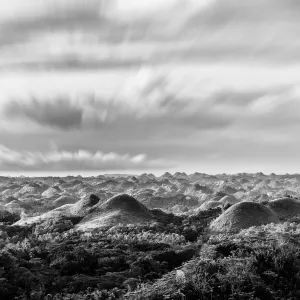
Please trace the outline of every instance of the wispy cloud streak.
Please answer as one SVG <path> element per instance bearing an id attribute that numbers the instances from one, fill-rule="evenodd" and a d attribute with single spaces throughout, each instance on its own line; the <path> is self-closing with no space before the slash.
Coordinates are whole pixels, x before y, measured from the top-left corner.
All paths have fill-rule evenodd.
<path id="1" fill-rule="evenodd" d="M 92 152 L 85 150 L 79 150 L 74 152 L 59 150 L 53 150 L 45 152 L 35 151 L 17 151 L 0 145 L 0 164 L 1 170 L 16 171 L 16 170 L 29 171 L 49 170 L 50 171 L 60 171 L 77 170 L 75 171 L 96 170 L 100 171 L 107 170 L 145 169 L 158 169 L 170 166 L 170 164 L 161 160 L 154 160 L 148 159 L 146 155 L 142 154 L 131 156 L 129 154 L 121 155 L 115 152 L 105 153 L 100 151 Z"/>

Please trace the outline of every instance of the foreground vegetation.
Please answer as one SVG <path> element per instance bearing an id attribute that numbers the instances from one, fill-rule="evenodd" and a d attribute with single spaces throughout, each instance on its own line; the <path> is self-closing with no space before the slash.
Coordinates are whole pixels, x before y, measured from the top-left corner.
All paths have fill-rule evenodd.
<path id="1" fill-rule="evenodd" d="M 75 218 L 71 219 L 55 219 L 39 224 L 26 227 L 12 226 L 18 216 L 5 214 L 0 216 L 0 299 L 44 299 L 48 300 L 115 299 L 151 300 L 180 299 L 192 300 L 201 299 L 300 299 L 300 226 L 298 217 L 281 224 L 272 224 L 248 229 L 236 234 L 209 234 L 207 226 L 221 211 L 213 210 L 191 217 L 186 216 L 176 217 L 156 212 L 157 216 L 161 215 L 161 222 L 150 225 L 136 226 L 117 226 L 87 233 L 75 231 L 73 227 L 79 220 Z"/>
<path id="2" fill-rule="evenodd" d="M 220 212 L 218 211 L 200 214 L 194 217 L 177 217 L 157 211 L 153 211 L 162 222 L 140 226 L 116 226 L 112 228 L 103 228 L 91 233 L 78 232 L 73 229 L 74 225 L 79 222 L 81 218 L 52 219 L 40 224 L 24 227 L 10 225 L 17 220 L 15 215 L 3 215 L 1 219 L 0 232 L 0 299 L 119 299 L 129 291 L 131 291 L 144 284 L 149 284 L 197 255 L 202 245 L 202 238 L 207 223 Z"/>
<path id="3" fill-rule="evenodd" d="M 127 299 L 145 300 L 180 299 L 192 300 L 201 299 L 231 299 L 270 299 L 275 300 L 284 299 L 293 300 L 300 299 L 300 227 L 298 218 L 282 224 L 272 224 L 243 230 L 237 234 L 224 234 L 212 235 L 202 248 L 198 257 L 184 265 L 181 273 L 171 273 L 159 280 L 155 284 L 146 286 L 136 292 L 128 295 Z"/>

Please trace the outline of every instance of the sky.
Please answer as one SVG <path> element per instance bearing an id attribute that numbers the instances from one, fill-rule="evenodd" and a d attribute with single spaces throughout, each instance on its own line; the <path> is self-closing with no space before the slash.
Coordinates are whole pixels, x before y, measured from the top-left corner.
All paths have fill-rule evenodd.
<path id="1" fill-rule="evenodd" d="M 111 0 L 0 0 L 0 174 L 56 174 L 155 173 L 183 171 L 189 173 L 200 172 L 212 174 L 219 173 L 259 172 L 270 173 L 299 173 L 300 145 L 299 141 L 300 119 L 300 2 L 296 0 Z"/>

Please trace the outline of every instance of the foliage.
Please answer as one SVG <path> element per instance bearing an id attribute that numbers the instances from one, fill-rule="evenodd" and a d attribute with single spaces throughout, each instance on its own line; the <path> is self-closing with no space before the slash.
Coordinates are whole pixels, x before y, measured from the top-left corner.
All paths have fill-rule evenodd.
<path id="1" fill-rule="evenodd" d="M 110 228 L 101 228 L 92 232 L 74 231 L 74 225 L 79 221 L 68 218 L 57 218 L 29 226 L 13 226 L 8 223 L 0 225 L 0 299 L 39 300 L 83 300 L 92 299 L 111 300 L 115 299 L 146 300 L 163 300 L 170 299 L 179 300 L 214 299 L 218 300 L 259 299 L 273 300 L 285 299 L 292 300 L 300 299 L 300 226 L 299 217 L 295 217 L 284 223 L 249 228 L 235 234 L 222 234 L 210 235 L 207 226 L 221 211 L 216 209 L 190 216 L 173 217 L 169 213 L 168 220 L 173 222 L 138 225 L 115 226 Z M 164 213 L 156 211 L 162 217 Z"/>
<path id="2" fill-rule="evenodd" d="M 189 300 L 200 299 L 215 299 L 219 300 L 232 299 L 270 299 L 274 300 L 285 299 L 300 299 L 300 244 L 299 239 L 300 225 L 292 222 L 287 222 L 282 224 L 273 224 L 257 227 L 253 227 L 236 234 L 221 234 L 211 237 L 202 248 L 200 256 L 183 266 L 184 280 L 178 281 L 175 275 L 171 273 L 156 282 L 133 293 L 126 295 L 126 299 L 152 300 L 165 299 L 175 299 L 180 291 L 183 299 Z"/>
<path id="3" fill-rule="evenodd" d="M 174 222 L 162 224 L 116 226 L 111 228 L 102 228 L 92 232 L 77 232 L 73 228 L 78 221 L 65 217 L 61 217 L 24 227 L 5 224 L 0 225 L 0 299 L 120 299 L 126 292 L 135 290 L 139 286 L 153 282 L 195 256 L 200 249 L 207 224 L 214 215 L 202 213 L 201 215 L 191 217 L 179 218 L 169 215 L 169 219 Z"/>

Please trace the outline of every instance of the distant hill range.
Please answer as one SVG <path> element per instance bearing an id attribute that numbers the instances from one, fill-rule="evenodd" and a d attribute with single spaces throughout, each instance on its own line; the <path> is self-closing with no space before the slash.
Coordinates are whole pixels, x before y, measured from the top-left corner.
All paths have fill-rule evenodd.
<path id="1" fill-rule="evenodd" d="M 22 219 L 19 223 L 24 223 L 25 218 L 29 223 L 39 219 L 47 219 L 55 216 L 74 215 L 84 219 L 85 226 L 104 226 L 108 224 L 125 223 L 151 222 L 156 220 L 152 210 L 159 209 L 167 213 L 191 215 L 214 208 L 221 208 L 225 213 L 229 208 L 242 202 L 258 203 L 275 212 L 280 222 L 299 213 L 300 183 L 300 174 L 291 174 L 278 175 L 274 174 L 266 175 L 260 172 L 254 174 L 242 173 L 229 175 L 225 174 L 210 175 L 197 172 L 190 175 L 180 171 L 173 174 L 166 172 L 162 175 L 157 177 L 150 173 L 144 173 L 140 175 L 122 174 L 109 174 L 87 177 L 77 176 L 55 177 L 1 177 L 0 184 L 0 208 L 7 211 L 22 214 Z M 94 194 L 99 200 L 97 204 L 90 205 L 88 198 Z M 252 215 L 251 209 L 246 209 L 245 214 Z M 132 218 L 127 217 L 132 214 Z M 239 219 L 234 217 L 233 220 Z"/>

